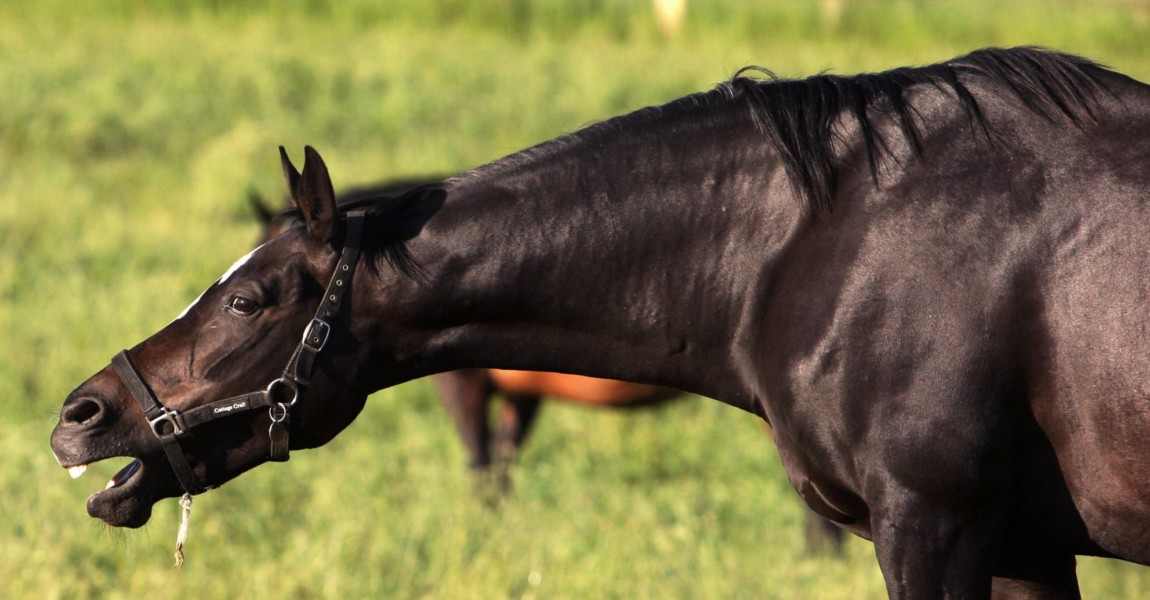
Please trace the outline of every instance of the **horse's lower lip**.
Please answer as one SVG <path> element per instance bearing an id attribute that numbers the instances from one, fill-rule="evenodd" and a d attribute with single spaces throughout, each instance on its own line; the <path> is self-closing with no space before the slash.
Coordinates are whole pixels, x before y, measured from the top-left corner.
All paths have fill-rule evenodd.
<path id="1" fill-rule="evenodd" d="M 150 519 L 152 507 L 156 500 L 156 482 L 151 480 L 147 473 L 148 467 L 145 463 L 137 467 L 132 462 L 112 479 L 113 486 L 90 495 L 86 503 L 87 512 L 91 516 L 99 519 L 112 526 L 134 528 L 142 526 Z"/>
<path id="2" fill-rule="evenodd" d="M 106 488 L 90 495 L 86 503 L 87 510 L 90 516 L 97 518 L 112 526 L 133 528 L 142 526 L 149 520 L 155 500 L 156 483 L 148 474 L 149 466 L 139 459 L 133 459 L 130 463 L 114 475 Z"/>

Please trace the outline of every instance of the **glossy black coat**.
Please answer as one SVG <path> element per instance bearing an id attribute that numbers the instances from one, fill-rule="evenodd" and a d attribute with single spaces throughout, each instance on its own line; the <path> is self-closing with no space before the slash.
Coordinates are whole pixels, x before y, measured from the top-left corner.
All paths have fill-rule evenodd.
<path id="1" fill-rule="evenodd" d="M 431 373 L 470 367 L 562 371 L 674 387 L 718 399 L 769 420 L 789 478 L 812 509 L 873 542 L 891 597 L 1076 597 L 1075 554 L 1090 554 L 1150 563 L 1150 403 L 1150 337 L 1146 326 L 1150 296 L 1150 88 L 1081 59 L 1030 49 L 982 51 L 941 65 L 851 77 L 822 76 L 799 81 L 735 80 L 717 89 L 606 122 L 375 206 L 368 235 L 373 240 L 312 388 L 293 414 L 293 448 L 323 444 L 354 419 L 369 392 Z M 312 191 L 295 198 L 308 224 L 263 246 L 229 278 L 212 286 L 188 314 L 130 351 L 144 378 L 166 404 L 189 407 L 270 380 L 313 309 L 338 253 L 340 224 L 323 161 L 310 149 L 303 176 Z M 105 368 L 68 397 L 52 446 L 64 467 L 130 453 L 146 465 L 130 482 L 90 501 L 89 511 L 113 524 L 140 525 L 157 499 L 179 493 L 131 400 Z M 237 422 L 187 445 L 207 480 L 220 483 L 266 459 L 266 418 Z M 225 307 L 237 293 L 260 303 L 258 314 L 241 317 Z"/>

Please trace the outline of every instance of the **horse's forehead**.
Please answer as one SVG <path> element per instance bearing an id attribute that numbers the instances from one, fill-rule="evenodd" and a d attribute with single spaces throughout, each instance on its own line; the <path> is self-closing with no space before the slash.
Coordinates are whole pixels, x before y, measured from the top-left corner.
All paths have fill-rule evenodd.
<path id="1" fill-rule="evenodd" d="M 250 261 L 253 256 L 261 249 L 265 246 L 262 245 L 257 247 L 240 258 L 218 279 L 216 283 L 221 284 L 226 282 L 231 277 L 241 268 Z"/>
<path id="2" fill-rule="evenodd" d="M 251 258 L 265 245 L 261 245 L 246 254 L 239 259 L 221 275 L 213 285 L 209 287 L 203 292 L 177 316 L 174 320 L 179 320 L 185 317 L 200 301 L 206 292 L 216 285 L 225 283 L 229 279 L 240 269 L 251 260 Z"/>

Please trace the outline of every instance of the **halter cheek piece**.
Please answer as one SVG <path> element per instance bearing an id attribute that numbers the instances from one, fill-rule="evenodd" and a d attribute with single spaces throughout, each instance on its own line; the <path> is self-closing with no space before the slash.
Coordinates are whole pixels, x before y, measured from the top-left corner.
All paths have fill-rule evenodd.
<path id="1" fill-rule="evenodd" d="M 323 349 L 331 333 L 331 321 L 339 312 L 342 299 L 350 284 L 360 253 L 364 219 L 364 211 L 347 212 L 347 232 L 345 244 L 323 298 L 281 376 L 270 383 L 266 389 L 228 398 L 182 411 L 169 409 L 162 405 L 131 363 L 126 350 L 114 355 L 112 365 L 143 411 L 152 431 L 160 441 L 167 457 L 182 487 L 190 494 L 198 494 L 215 487 L 203 483 L 190 467 L 179 441 L 192 436 L 191 429 L 218 419 L 267 407 L 271 421 L 269 429 L 270 447 L 269 460 L 279 462 L 288 461 L 291 408 L 295 406 L 310 383 L 317 356 Z"/>

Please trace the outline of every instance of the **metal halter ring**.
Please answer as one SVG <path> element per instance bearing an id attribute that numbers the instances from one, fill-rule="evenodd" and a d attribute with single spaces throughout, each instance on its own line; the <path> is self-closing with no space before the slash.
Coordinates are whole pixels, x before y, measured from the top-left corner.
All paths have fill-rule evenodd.
<path id="1" fill-rule="evenodd" d="M 281 377 L 274 380 L 267 386 L 266 390 L 274 404 L 278 404 L 288 406 L 294 406 L 299 399 L 300 395 L 298 386 L 294 383 Z M 283 401 L 281 394 L 284 390 L 290 390 L 291 394 L 290 401 Z"/>
<path id="2" fill-rule="evenodd" d="M 272 422 L 276 424 L 284 422 L 287 418 L 289 414 L 289 405 L 282 403 L 274 403 L 269 408 L 269 417 L 271 418 Z"/>

